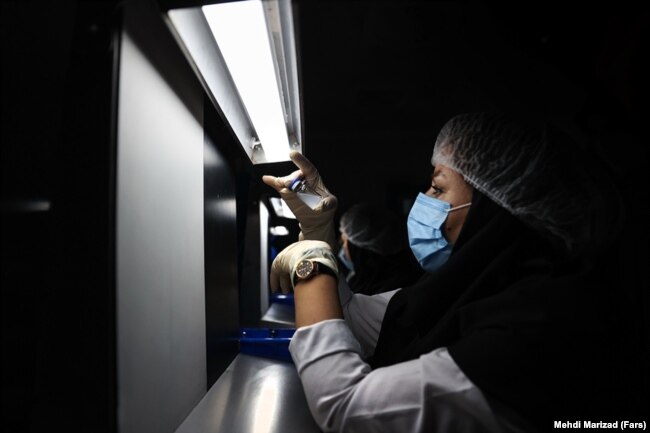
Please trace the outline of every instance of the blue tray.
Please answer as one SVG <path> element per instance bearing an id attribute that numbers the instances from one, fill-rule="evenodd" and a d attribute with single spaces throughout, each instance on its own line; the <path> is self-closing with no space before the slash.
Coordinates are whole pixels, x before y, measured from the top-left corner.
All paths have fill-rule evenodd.
<path id="1" fill-rule="evenodd" d="M 271 328 L 242 328 L 240 331 L 240 337 L 239 341 L 240 353 L 263 357 L 288 361 L 292 361 L 288 348 L 290 342 L 295 330 L 291 328 L 283 328 L 279 329 Z"/>
<path id="2" fill-rule="evenodd" d="M 293 293 L 284 294 L 280 293 L 272 293 L 270 297 L 270 302 L 279 304 L 295 306 L 294 300 L 294 296 Z"/>

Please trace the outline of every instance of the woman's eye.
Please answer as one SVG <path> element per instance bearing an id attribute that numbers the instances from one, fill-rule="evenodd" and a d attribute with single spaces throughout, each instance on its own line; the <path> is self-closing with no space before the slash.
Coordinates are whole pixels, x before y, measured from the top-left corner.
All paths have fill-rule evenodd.
<path id="1" fill-rule="evenodd" d="M 443 191 L 441 188 L 440 188 L 434 185 L 431 185 L 432 192 L 434 195 L 438 195 L 444 192 Z"/>

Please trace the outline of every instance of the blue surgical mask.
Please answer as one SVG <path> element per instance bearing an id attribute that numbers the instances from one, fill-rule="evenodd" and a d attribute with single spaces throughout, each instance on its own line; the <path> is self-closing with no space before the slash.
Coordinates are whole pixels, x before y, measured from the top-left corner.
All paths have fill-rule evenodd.
<path id="1" fill-rule="evenodd" d="M 442 227 L 450 212 L 469 206 L 472 202 L 452 208 L 450 203 L 419 193 L 409 214 L 407 223 L 409 243 L 412 251 L 422 268 L 429 272 L 434 272 L 444 264 L 450 256 L 453 246 L 446 240 L 442 231 Z"/>
<path id="2" fill-rule="evenodd" d="M 350 271 L 354 272 L 354 265 L 352 261 L 347 256 L 343 247 L 341 247 L 339 251 L 338 256 L 341 261 L 346 267 Z"/>

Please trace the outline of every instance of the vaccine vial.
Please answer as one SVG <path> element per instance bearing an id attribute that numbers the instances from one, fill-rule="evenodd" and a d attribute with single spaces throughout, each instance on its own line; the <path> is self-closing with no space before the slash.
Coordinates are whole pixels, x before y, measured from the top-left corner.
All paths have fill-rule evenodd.
<path id="1" fill-rule="evenodd" d="M 306 181 L 305 179 L 301 178 L 297 178 L 290 184 L 289 189 L 297 193 L 305 193 L 320 196 L 318 193 L 316 193 Z"/>
<path id="2" fill-rule="evenodd" d="M 322 196 L 315 191 L 303 178 L 297 178 L 290 184 L 289 189 L 294 192 L 295 192 L 300 199 L 311 208 L 313 209 L 321 202 Z"/>

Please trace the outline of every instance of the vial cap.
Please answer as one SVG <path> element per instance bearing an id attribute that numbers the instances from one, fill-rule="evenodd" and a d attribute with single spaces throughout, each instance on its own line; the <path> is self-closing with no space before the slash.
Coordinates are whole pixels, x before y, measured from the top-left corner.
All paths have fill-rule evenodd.
<path id="1" fill-rule="evenodd" d="M 294 191 L 299 187 L 302 182 L 302 180 L 301 178 L 297 178 L 293 180 L 289 187 L 290 190 Z"/>

